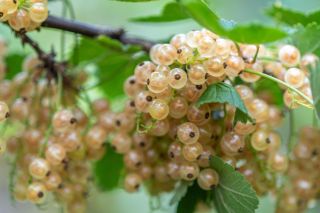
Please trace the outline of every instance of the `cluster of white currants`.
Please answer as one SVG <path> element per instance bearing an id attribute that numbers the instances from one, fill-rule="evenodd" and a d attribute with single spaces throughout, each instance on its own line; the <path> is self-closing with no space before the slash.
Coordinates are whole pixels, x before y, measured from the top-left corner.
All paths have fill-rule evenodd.
<path id="1" fill-rule="evenodd" d="M 0 22 L 8 22 L 12 29 L 16 31 L 24 30 L 29 31 L 35 30 L 37 28 L 47 19 L 48 15 L 48 9 L 47 0 L 0 0 Z"/>

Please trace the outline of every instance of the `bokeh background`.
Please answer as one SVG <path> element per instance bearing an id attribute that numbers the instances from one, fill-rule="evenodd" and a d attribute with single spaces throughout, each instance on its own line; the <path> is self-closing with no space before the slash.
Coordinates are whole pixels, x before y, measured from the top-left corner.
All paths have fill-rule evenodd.
<path id="1" fill-rule="evenodd" d="M 113 28 L 117 28 L 122 27 L 131 35 L 154 40 L 164 40 L 177 33 L 186 32 L 192 29 L 199 29 L 198 25 L 192 21 L 181 21 L 168 24 L 140 24 L 129 22 L 128 19 L 135 17 L 145 16 L 159 13 L 163 6 L 170 0 L 161 0 L 149 3 L 124 3 L 107 0 L 69 0 L 73 5 L 78 20 Z M 127 194 L 121 189 L 106 193 L 101 193 L 92 187 L 89 197 L 89 207 L 88 212 L 93 213 L 124 213 L 129 212 L 133 213 L 164 212 L 169 213 L 174 212 L 175 207 L 169 207 L 168 203 L 171 195 L 167 194 L 160 198 L 149 198 L 143 189 L 138 194 Z M 254 20 L 267 23 L 272 21 L 264 15 L 264 9 L 275 2 L 271 0 L 208 0 L 210 7 L 222 17 L 228 19 L 232 19 L 238 22 L 245 22 Z M 40 209 L 30 204 L 24 203 L 15 203 L 10 200 L 9 188 L 8 180 L 10 168 L 5 157 L 0 157 L 0 213 L 60 213 L 61 209 L 58 205 L 52 204 L 44 206 Z M 39 32 L 34 32 L 30 35 L 40 43 L 45 50 L 55 49 L 59 58 L 61 51 L 61 34 L 59 31 L 43 29 Z M 10 52 L 20 52 L 33 53 L 28 47 L 24 48 L 7 27 L 0 25 L 0 36 L 7 40 Z M 286 6 L 301 11 L 310 11 L 320 8 L 320 0 L 282 0 L 281 3 Z M 312 124 L 312 114 L 306 110 L 299 110 L 294 112 L 295 116 L 295 128 L 297 129 L 304 125 Z M 261 199 L 260 206 L 256 213 L 270 213 L 274 212 L 274 201 L 272 197 L 266 197 Z M 56 15 L 63 15 L 62 4 L 64 0 L 56 0 L 49 4 L 50 13 Z M 66 53 L 71 50 L 73 42 L 73 36 L 69 34 L 66 38 L 65 49 Z M 309 211 L 313 213 L 320 212 L 320 208 L 316 206 Z M 285 126 L 281 131 L 285 138 L 287 133 Z M 158 210 L 151 210 L 150 206 L 156 207 Z"/>

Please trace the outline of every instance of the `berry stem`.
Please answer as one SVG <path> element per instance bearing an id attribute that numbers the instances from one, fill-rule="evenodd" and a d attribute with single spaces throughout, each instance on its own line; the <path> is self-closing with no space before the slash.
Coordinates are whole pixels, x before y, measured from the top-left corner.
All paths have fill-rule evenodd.
<path id="1" fill-rule="evenodd" d="M 249 69 L 245 69 L 242 71 L 249 73 L 261 76 L 262 77 L 270 80 L 282 85 L 283 86 L 291 90 L 300 96 L 304 99 L 311 105 L 313 106 L 313 100 L 311 99 L 307 96 L 297 89 L 293 87 L 285 82 L 276 78 L 264 73 L 255 71 L 256 70 Z"/>
<path id="2" fill-rule="evenodd" d="M 89 37 L 95 38 L 99 36 L 107 36 L 113 39 L 119 40 L 121 43 L 126 44 L 140 45 L 145 51 L 149 51 L 154 44 L 153 42 L 142 39 L 128 37 L 125 33 L 123 29 L 115 29 L 113 30 L 96 26 L 91 24 L 81 22 L 73 20 L 70 20 L 63 18 L 49 15 L 48 19 L 42 24 L 43 27 L 52 28 L 62 30 L 79 34 Z"/>

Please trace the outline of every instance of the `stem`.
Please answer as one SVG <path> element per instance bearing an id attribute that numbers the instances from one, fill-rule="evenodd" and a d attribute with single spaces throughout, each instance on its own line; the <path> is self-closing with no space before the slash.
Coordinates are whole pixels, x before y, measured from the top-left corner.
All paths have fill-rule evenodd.
<path id="1" fill-rule="evenodd" d="M 91 24 L 81 22 L 73 20 L 70 20 L 54 16 L 49 16 L 47 20 L 42 24 L 43 27 L 52 28 L 62 30 L 79 34 L 89 37 L 95 38 L 99 36 L 107 36 L 113 39 L 119 40 L 121 43 L 126 44 L 140 45 L 145 51 L 149 51 L 154 44 L 153 42 L 142 39 L 136 38 L 131 38 L 126 35 L 123 29 L 113 29 L 113 30 L 96 26 Z"/>
<path id="2" fill-rule="evenodd" d="M 276 78 L 264 73 L 255 71 L 255 70 L 250 69 L 246 69 L 242 71 L 245 72 L 261 76 L 262 77 L 270 80 L 282 85 L 283 86 L 291 90 L 296 93 L 304 99 L 311 105 L 313 106 L 313 100 L 312 100 L 307 96 L 297 89 L 293 87 L 289 84 Z"/>

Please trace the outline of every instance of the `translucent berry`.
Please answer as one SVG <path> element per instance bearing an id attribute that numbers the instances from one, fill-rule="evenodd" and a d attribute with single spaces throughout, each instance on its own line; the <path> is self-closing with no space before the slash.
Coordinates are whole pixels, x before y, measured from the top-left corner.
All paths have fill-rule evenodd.
<path id="1" fill-rule="evenodd" d="M 37 23 L 41 23 L 45 21 L 48 17 L 48 7 L 44 3 L 38 2 L 40 3 L 36 3 L 32 4 L 29 10 L 29 14 L 32 21 Z"/>
<path id="2" fill-rule="evenodd" d="M 139 84 L 146 85 L 149 78 L 151 74 L 151 73 L 155 71 L 156 67 L 153 63 L 148 61 L 144 61 L 136 66 L 134 73 L 136 80 Z"/>
<path id="3" fill-rule="evenodd" d="M 288 158 L 284 155 L 280 153 L 273 153 L 269 158 L 269 165 L 272 170 L 276 172 L 283 172 L 287 170 L 288 166 Z"/>
<path id="4" fill-rule="evenodd" d="M 209 121 L 211 117 L 211 111 L 209 106 L 207 105 L 206 104 L 199 107 L 198 108 L 195 104 L 191 104 L 188 109 L 187 116 L 188 120 L 193 123 L 198 125 L 202 125 L 208 122 L 210 122 Z"/>
<path id="5" fill-rule="evenodd" d="M 180 96 L 184 97 L 187 101 L 193 102 L 197 101 L 199 97 L 203 94 L 206 89 L 207 88 L 205 84 L 199 85 L 195 85 L 189 82 L 188 81 L 186 85 L 180 92 Z"/>
<path id="6" fill-rule="evenodd" d="M 113 138 L 111 144 L 115 151 L 122 154 L 126 153 L 130 150 L 132 143 L 132 141 L 130 137 L 126 134 L 122 133 L 117 133 Z"/>
<path id="7" fill-rule="evenodd" d="M 138 83 L 135 76 L 131 76 L 128 78 L 127 79 L 124 84 L 124 90 L 127 96 L 133 98 L 141 91 L 142 91 L 143 87 L 142 85 Z"/>
<path id="8" fill-rule="evenodd" d="M 109 105 L 108 101 L 107 100 L 103 98 L 99 98 L 99 99 L 94 100 L 92 104 L 92 107 L 95 114 L 101 114 L 106 112 L 109 111 L 110 106 Z"/>
<path id="9" fill-rule="evenodd" d="M 52 172 L 47 179 L 46 179 L 44 183 L 46 188 L 48 191 L 52 191 L 58 188 L 62 182 L 62 179 L 58 172 Z"/>
<path id="10" fill-rule="evenodd" d="M 211 190 L 215 188 L 218 185 L 219 181 L 219 176 L 217 172 L 215 170 L 208 168 L 209 169 L 205 169 L 200 172 L 198 178 L 197 177 L 197 182 L 201 189 L 206 190 Z"/>
<path id="11" fill-rule="evenodd" d="M 169 107 L 167 103 L 163 100 L 159 99 L 154 99 L 156 100 L 153 100 L 148 109 L 149 113 L 151 116 L 153 118 L 157 120 L 161 120 L 165 119 L 168 115 L 169 113 Z"/>
<path id="12" fill-rule="evenodd" d="M 198 176 L 200 171 L 199 172 L 199 167 L 196 163 L 190 162 L 185 162 L 181 164 L 179 174 L 180 172 L 180 178 L 184 180 L 191 181 L 195 180 Z"/>
<path id="13" fill-rule="evenodd" d="M 222 58 L 218 57 L 214 57 L 209 59 L 204 62 L 204 66 L 207 71 L 207 73 L 211 76 L 216 77 L 220 77 L 224 75 L 225 75 L 224 62 Z"/>
<path id="14" fill-rule="evenodd" d="M 207 72 L 205 68 L 202 64 L 194 64 L 196 65 L 191 65 L 190 69 L 188 71 L 188 78 L 190 82 L 196 85 L 200 85 L 205 83 L 206 82 Z"/>
<path id="15" fill-rule="evenodd" d="M 32 160 L 29 166 L 29 172 L 31 176 L 37 179 L 43 179 L 48 175 L 50 174 L 50 168 L 49 163 L 44 159 L 40 158 L 36 158 Z"/>
<path id="16" fill-rule="evenodd" d="M 191 144 L 188 144 L 184 146 L 182 152 L 185 160 L 190 161 L 196 161 L 199 157 L 203 151 L 203 148 L 201 144 L 199 143 L 195 143 Z"/>
<path id="17" fill-rule="evenodd" d="M 245 144 L 243 138 L 239 135 L 233 132 L 229 132 L 225 134 L 221 140 L 220 145 L 221 149 L 223 153 L 229 156 L 234 156 L 240 154 L 244 151 Z"/>
<path id="18" fill-rule="evenodd" d="M 71 152 L 75 151 L 80 148 L 81 142 L 81 138 L 78 132 L 76 131 L 70 131 L 72 132 L 67 132 L 61 135 L 61 139 L 59 141 L 64 148 L 67 152 Z"/>
<path id="19" fill-rule="evenodd" d="M 269 135 L 267 131 L 263 130 L 258 130 L 254 132 L 251 137 L 251 141 L 250 141 L 253 148 L 258 151 L 263 151 L 267 149 L 268 149 L 270 142 Z"/>
<path id="20" fill-rule="evenodd" d="M 169 44 L 161 44 L 163 45 L 158 45 L 157 48 L 152 51 L 152 57 L 151 57 L 154 61 L 156 63 L 160 65 L 168 65 L 166 66 L 173 64 L 174 62 L 177 58 L 177 49 L 173 46 Z"/>
<path id="21" fill-rule="evenodd" d="M 48 146 L 46 151 L 45 154 L 46 159 L 49 164 L 54 165 L 60 165 L 62 162 L 66 157 L 66 151 L 64 147 L 62 145 L 58 144 L 52 144 Z"/>
<path id="22" fill-rule="evenodd" d="M 224 58 L 225 58 L 230 54 L 231 50 L 231 41 L 226 39 L 220 38 L 216 39 L 216 41 L 215 54 Z"/>
<path id="23" fill-rule="evenodd" d="M 254 132 L 256 128 L 256 124 L 255 126 L 254 124 L 249 122 L 245 123 L 243 123 L 239 121 L 238 121 L 235 126 L 234 129 L 235 132 L 240 135 L 248 135 Z"/>
<path id="24" fill-rule="evenodd" d="M 166 90 L 168 86 L 168 80 L 166 74 L 162 72 L 152 72 L 150 75 L 150 76 L 147 81 L 147 86 L 150 92 L 151 91 L 153 93 L 160 93 Z"/>
<path id="25" fill-rule="evenodd" d="M 149 149 L 152 145 L 153 141 L 151 137 L 144 133 L 140 133 L 136 132 L 133 135 L 133 143 L 134 147 L 141 150 L 145 150 Z"/>
<path id="26" fill-rule="evenodd" d="M 186 41 L 187 45 L 191 47 L 192 48 L 197 48 L 198 46 L 199 41 L 202 39 L 202 35 L 201 31 L 192 31 L 188 32 L 186 36 L 187 40 Z"/>
<path id="27" fill-rule="evenodd" d="M 212 37 L 205 35 L 203 35 L 199 41 L 197 43 L 197 49 L 200 55 L 200 57 L 207 58 L 213 57 L 215 55 L 216 41 Z"/>
<path id="28" fill-rule="evenodd" d="M 126 167 L 131 170 L 136 170 L 142 167 L 142 166 L 144 162 L 144 156 L 142 152 L 137 150 L 131 150 L 125 154 L 124 157 L 124 162 Z"/>
<path id="29" fill-rule="evenodd" d="M 135 105 L 138 112 L 148 112 L 148 108 L 150 104 L 151 104 L 154 99 L 154 98 L 153 94 L 147 91 L 141 91 L 140 94 L 139 92 L 135 98 Z"/>
<path id="30" fill-rule="evenodd" d="M 246 72 L 243 72 L 240 74 L 240 78 L 245 82 L 252 83 L 258 81 L 261 77 L 258 75 Z M 246 68 L 253 70 L 257 72 L 263 72 L 263 66 L 260 62 L 256 62 L 252 64 L 248 64 L 247 63 Z"/>
<path id="31" fill-rule="evenodd" d="M 46 192 L 47 191 L 45 186 L 44 185 L 44 184 L 37 182 L 33 182 L 35 183 L 30 184 L 27 191 L 27 197 L 29 201 L 36 204 L 40 204 L 44 202 L 45 198 Z"/>
<path id="32" fill-rule="evenodd" d="M 187 38 L 185 34 L 175 34 L 177 35 L 173 36 L 170 42 L 170 44 L 174 46 L 176 49 L 177 47 L 177 49 L 186 44 Z"/>
<path id="33" fill-rule="evenodd" d="M 4 120 L 10 116 L 9 111 L 8 105 L 4 102 L 1 102 L 0 100 L 0 122 Z"/>
<path id="34" fill-rule="evenodd" d="M 197 158 L 197 162 L 200 167 L 205 168 L 209 167 L 210 165 L 210 161 L 211 157 L 215 154 L 215 152 L 211 146 L 209 145 L 204 145 L 203 148 L 203 150 L 199 157 Z"/>
<path id="35" fill-rule="evenodd" d="M 186 122 L 188 123 L 184 123 L 179 126 L 177 132 L 178 139 L 183 143 L 186 144 L 191 144 L 196 143 L 199 138 L 199 128 L 194 124 L 190 122 Z"/>
<path id="36" fill-rule="evenodd" d="M 303 71 L 297 68 L 291 68 L 287 70 L 284 77 L 285 82 L 296 88 L 303 86 L 305 78 L 305 75 Z"/>
<path id="37" fill-rule="evenodd" d="M 162 120 L 158 120 L 152 124 L 151 120 L 146 123 L 146 126 L 152 126 L 151 131 L 150 129 L 149 134 L 153 135 L 154 136 L 158 136 L 158 137 L 166 135 L 168 132 L 170 127 L 168 119 L 164 119 Z"/>
<path id="38" fill-rule="evenodd" d="M 131 192 L 136 192 L 139 188 L 142 183 L 142 179 L 141 176 L 136 173 L 130 173 L 125 176 L 124 185 L 124 189 L 128 192 L 133 193 Z"/>
<path id="39" fill-rule="evenodd" d="M 18 1 L 16 0 L 1 0 L 0 3 L 1 7 L 2 7 L 7 10 L 7 13 L 10 14 L 14 13 L 18 8 Z"/>
<path id="40" fill-rule="evenodd" d="M 180 89 L 184 87 L 187 83 L 188 78 L 186 72 L 183 70 L 179 68 L 173 68 L 169 73 L 168 78 L 168 82 L 170 86 L 174 89 Z"/>
<path id="41" fill-rule="evenodd" d="M 188 63 L 193 59 L 194 55 L 193 53 L 193 49 L 188 46 L 184 45 L 185 46 L 181 46 L 177 48 L 177 61 L 182 64 L 186 64 Z"/>
<path id="42" fill-rule="evenodd" d="M 188 108 L 188 104 L 186 100 L 182 97 L 178 97 L 180 96 L 176 97 L 170 102 L 169 107 L 169 113 L 172 118 L 179 119 L 183 117 L 187 114 Z"/>
<path id="43" fill-rule="evenodd" d="M 177 162 L 182 160 L 182 151 L 183 147 L 181 143 L 177 142 L 174 142 L 170 144 L 168 150 L 168 155 L 169 159 L 171 159 L 173 161 L 177 161 Z"/>
<path id="44" fill-rule="evenodd" d="M 64 132 L 73 128 L 75 125 L 77 121 L 73 114 L 71 110 L 67 110 L 65 109 L 60 111 L 59 111 L 54 114 L 52 122 L 54 130 L 58 132 Z"/>
<path id="45" fill-rule="evenodd" d="M 240 72 L 245 68 L 245 64 L 242 58 L 238 56 L 231 56 L 227 58 L 225 63 L 225 71 L 228 76 L 232 78 L 237 77 Z"/>
<path id="46" fill-rule="evenodd" d="M 28 28 L 30 24 L 30 17 L 27 11 L 23 9 L 20 9 L 10 16 L 8 21 L 11 28 L 15 30 L 16 31 L 20 31 L 20 30 Z"/>
<path id="47" fill-rule="evenodd" d="M 254 118 L 257 123 L 261 123 L 267 120 L 268 120 L 269 116 L 269 108 L 268 104 L 264 101 L 260 99 L 254 99 L 252 100 L 246 104 L 247 108 L 249 112 L 252 117 L 253 118 Z"/>
<path id="48" fill-rule="evenodd" d="M 300 62 L 300 54 L 299 50 L 295 47 L 291 45 L 285 45 L 280 48 L 278 56 L 280 61 L 286 66 L 291 67 L 295 66 L 296 65 Z"/>

